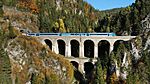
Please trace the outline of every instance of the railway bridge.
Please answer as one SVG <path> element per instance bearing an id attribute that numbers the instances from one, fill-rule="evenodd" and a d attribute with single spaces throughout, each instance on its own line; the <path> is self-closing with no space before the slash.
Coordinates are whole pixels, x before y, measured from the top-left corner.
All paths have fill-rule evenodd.
<path id="1" fill-rule="evenodd" d="M 111 51 L 115 50 L 116 44 L 119 43 L 127 43 L 125 42 L 131 39 L 136 37 L 134 36 L 114 36 L 96 35 L 90 36 L 72 35 L 63 36 L 59 35 L 45 35 L 39 36 L 38 34 L 38 37 L 42 43 L 43 44 L 47 46 L 48 44 L 48 46 L 51 50 L 57 54 L 65 55 L 63 56 L 70 61 L 79 71 L 86 74 L 87 73 L 91 70 L 90 69 L 94 68 L 94 64 L 96 63 L 98 57 L 100 58 L 104 56 L 105 52 L 106 53 L 109 55 L 111 52 Z"/>

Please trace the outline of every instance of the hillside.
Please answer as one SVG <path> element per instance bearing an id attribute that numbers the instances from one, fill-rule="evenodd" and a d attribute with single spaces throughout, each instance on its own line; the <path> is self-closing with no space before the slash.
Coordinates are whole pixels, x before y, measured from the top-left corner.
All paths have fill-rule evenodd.
<path id="1" fill-rule="evenodd" d="M 64 0 L 66 1 L 58 0 L 30 0 L 26 1 L 22 0 L 7 0 L 2 2 L 8 6 L 12 6 L 17 8 L 18 9 L 22 11 L 27 11 L 36 14 L 38 17 L 38 23 L 39 31 L 42 32 L 89 32 L 93 31 L 96 26 L 97 26 L 98 16 L 98 11 L 96 10 L 90 5 L 82 0 Z"/>
<path id="2" fill-rule="evenodd" d="M 134 3 L 130 6 L 123 8 L 114 9 L 110 10 L 103 11 L 101 12 L 105 14 L 103 18 L 100 18 L 98 22 L 99 26 L 96 28 L 95 29 L 96 32 L 116 32 L 117 35 L 134 35 L 132 36 L 140 34 L 142 29 L 141 21 L 150 13 L 150 3 L 149 5 L 150 1 L 148 0 L 136 0 L 135 3 Z"/>
<path id="3" fill-rule="evenodd" d="M 118 35 L 136 35 L 140 34 L 141 31 L 139 30 L 142 30 L 141 25 L 141 21 L 145 18 L 147 14 L 149 14 L 150 7 L 149 0 L 145 0 L 143 1 L 139 0 L 135 0 L 137 1 L 131 5 L 127 7 L 122 8 L 118 8 L 110 10 L 100 11 L 94 9 L 91 5 L 86 2 L 82 0 L 64 0 L 66 1 L 58 0 L 30 0 L 26 1 L 22 0 L 16 0 L 10 1 L 12 0 L 7 0 L 2 3 L 8 6 L 12 6 L 21 11 L 27 11 L 32 13 L 36 15 L 37 19 L 38 20 L 34 21 L 36 25 L 36 30 L 38 26 L 38 30 L 40 31 L 31 31 L 34 32 L 114 32 Z"/>
<path id="4" fill-rule="evenodd" d="M 68 60 L 64 59 L 62 55 L 57 55 L 50 50 L 50 49 L 45 46 L 44 47 L 37 38 L 24 36 L 20 30 L 27 30 L 34 31 L 32 32 L 38 31 L 36 22 L 37 18 L 36 15 L 33 14 L 29 12 L 24 12 L 18 11 L 14 8 L 13 8 L 6 6 L 2 8 L 4 9 L 3 13 L 5 14 L 1 14 L 0 21 L 0 70 L 0 83 L 5 84 L 26 84 L 30 83 L 35 84 L 50 84 L 68 84 L 72 83 L 73 77 L 73 67 Z"/>
<path id="5" fill-rule="evenodd" d="M 145 21 L 149 23 L 150 15 L 150 0 L 138 0 L 130 6 L 123 8 L 114 9 L 110 10 L 102 11 L 95 10 L 92 6 L 82 0 L 2 0 L 0 3 L 0 83 L 5 84 L 73 84 L 78 83 L 83 81 L 88 84 L 143 84 L 150 84 L 150 67 L 149 69 L 150 63 L 149 61 L 150 57 L 150 29 L 145 24 L 144 28 L 141 24 L 141 20 Z M 74 68 L 71 63 L 62 56 L 53 52 L 48 48 L 41 43 L 38 38 L 26 36 L 22 34 L 29 32 L 114 32 L 118 35 L 137 35 L 137 37 L 126 42 L 122 41 L 118 43 L 116 48 L 110 54 L 106 53 L 103 54 L 102 58 L 97 58 L 97 62 L 94 66 L 95 68 L 91 72 L 90 79 L 86 78 L 79 80 L 74 77 Z"/>

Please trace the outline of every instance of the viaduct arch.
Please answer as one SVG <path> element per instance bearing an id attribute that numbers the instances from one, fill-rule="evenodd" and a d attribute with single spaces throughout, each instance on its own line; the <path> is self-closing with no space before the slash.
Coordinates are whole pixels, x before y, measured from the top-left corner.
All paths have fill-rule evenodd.
<path id="1" fill-rule="evenodd" d="M 76 61 L 71 61 L 72 65 L 77 69 L 78 69 L 79 65 Z"/>
<path id="2" fill-rule="evenodd" d="M 84 53 L 85 57 L 94 58 L 94 42 L 91 40 L 87 40 L 85 41 L 84 42 Z"/>
<path id="3" fill-rule="evenodd" d="M 71 56 L 75 57 L 79 57 L 79 47 L 80 45 L 78 41 L 76 40 L 72 40 L 70 41 L 71 47 Z"/>
<path id="4" fill-rule="evenodd" d="M 101 58 L 104 56 L 109 55 L 110 47 L 110 43 L 106 40 L 101 40 L 100 42 L 99 40 L 98 47 L 98 57 Z"/>
<path id="5" fill-rule="evenodd" d="M 52 51 L 52 41 L 48 40 L 50 39 L 46 39 L 44 40 L 45 42 Z"/>
<path id="6" fill-rule="evenodd" d="M 62 39 L 58 39 L 60 40 L 57 40 L 58 48 L 59 55 L 60 54 L 65 56 L 65 51 L 66 47 L 65 49 L 66 44 L 65 41 L 62 40 Z"/>
<path id="7" fill-rule="evenodd" d="M 102 58 L 102 57 L 110 54 L 112 50 L 115 50 L 115 46 L 116 48 L 118 44 L 123 43 L 129 40 L 136 37 L 134 36 L 41 36 L 43 37 L 39 37 L 39 38 L 42 42 L 44 45 L 48 45 L 48 46 L 51 50 L 57 54 L 61 54 L 65 56 L 74 66 L 78 68 L 78 70 L 82 72 L 83 73 L 87 73 L 86 69 L 85 68 L 88 62 L 89 64 L 92 63 L 94 65 L 96 63 L 98 56 L 101 60 Z"/>

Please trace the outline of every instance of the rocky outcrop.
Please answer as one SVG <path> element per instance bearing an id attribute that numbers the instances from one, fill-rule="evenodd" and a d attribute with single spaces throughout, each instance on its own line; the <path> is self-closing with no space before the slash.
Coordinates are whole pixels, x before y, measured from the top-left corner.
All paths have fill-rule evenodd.
<path id="1" fill-rule="evenodd" d="M 110 65 L 115 65 L 115 70 L 112 72 L 110 70 L 110 73 L 113 73 L 114 71 L 116 79 L 112 78 L 112 74 L 110 77 L 111 83 L 117 83 L 119 82 L 124 83 L 126 82 L 131 83 L 135 82 L 137 83 L 139 81 L 146 81 L 143 83 L 147 83 L 150 82 L 146 79 L 148 74 L 145 74 L 149 72 L 148 69 L 149 71 L 149 63 L 148 59 L 149 61 L 150 49 L 150 31 L 145 30 L 147 31 L 139 35 L 135 38 L 130 40 L 130 41 L 127 42 L 130 44 L 123 44 L 125 45 L 124 47 L 121 43 L 119 46 L 117 50 L 117 52 L 112 52 L 111 56 L 112 60 L 112 64 Z M 129 47 L 125 46 L 127 45 L 131 47 Z M 116 82 L 112 82 L 112 80 L 114 81 Z M 135 81 L 130 81 L 133 80 Z M 112 66 L 111 68 L 113 68 Z M 141 80 L 140 78 L 141 76 Z"/>
<path id="2" fill-rule="evenodd" d="M 53 53 L 48 49 L 47 49 L 40 43 L 34 38 L 30 37 L 22 36 L 20 36 L 16 38 L 9 42 L 8 46 L 6 49 L 7 52 L 11 62 L 12 68 L 12 74 L 13 84 L 19 83 L 23 83 L 32 82 L 30 83 L 37 81 L 37 83 L 41 83 L 44 81 L 46 82 L 51 81 L 51 83 L 60 84 L 67 84 L 71 83 L 73 75 L 73 68 L 69 62 L 70 61 L 65 60 L 62 56 L 58 56 Z M 40 79 L 41 78 L 43 79 Z"/>
<path id="3" fill-rule="evenodd" d="M 4 80 L 6 80 L 6 78 L 12 79 L 12 84 L 36 84 L 41 84 L 45 83 L 50 84 L 48 83 L 57 84 L 69 84 L 72 82 L 73 78 L 73 67 L 70 62 L 61 56 L 62 55 L 57 55 L 54 53 L 49 49 L 42 45 L 37 38 L 29 37 L 21 35 L 23 33 L 20 33 L 20 29 L 23 28 L 22 23 L 19 23 L 22 19 L 19 21 L 20 20 L 16 20 L 13 18 L 18 16 L 12 14 L 12 16 L 8 14 L 9 18 L 5 19 L 6 18 L 0 18 L 0 40 L 1 44 L 0 48 L 1 48 L 6 52 L 9 57 L 9 58 L 6 59 L 6 56 L 4 60 L 9 60 L 5 63 L 10 63 L 10 71 L 6 71 L 9 73 L 7 74 L 11 74 L 11 78 L 9 77 L 5 77 Z M 12 12 L 15 10 L 7 8 L 9 9 L 6 11 L 5 9 L 5 15 L 8 11 L 13 10 L 10 12 Z M 0 79 L 0 83 L 5 83 L 5 81 L 1 81 Z M 5 69 L 8 65 L 5 65 L 3 68 Z M 35 26 L 36 25 L 28 24 L 31 26 Z M 28 18 L 25 19 L 29 19 L 28 15 L 29 14 L 26 14 Z M 13 14 L 18 14 L 18 12 L 17 13 L 13 12 L 15 13 Z M 11 36 L 16 36 L 12 38 L 11 37 Z M 0 58 L 0 62 L 2 59 L 3 58 Z M 15 21 L 17 23 L 14 23 L 14 19 Z M 20 27 L 21 28 L 16 28 L 16 27 Z M 0 53 L 4 53 L 2 52 L 0 51 Z M 19 12 L 19 13 L 23 13 L 21 12 Z M 0 70 L 1 72 L 1 68 Z"/>
<path id="4" fill-rule="evenodd" d="M 4 15 L 4 19 L 8 21 L 8 19 L 10 23 L 11 21 L 11 27 L 12 25 L 15 29 L 20 30 L 20 32 L 26 33 L 29 32 L 39 32 L 38 27 L 38 16 L 29 12 L 26 12 L 18 11 L 16 7 L 13 7 L 3 6 L 4 13 L 3 17 Z"/>

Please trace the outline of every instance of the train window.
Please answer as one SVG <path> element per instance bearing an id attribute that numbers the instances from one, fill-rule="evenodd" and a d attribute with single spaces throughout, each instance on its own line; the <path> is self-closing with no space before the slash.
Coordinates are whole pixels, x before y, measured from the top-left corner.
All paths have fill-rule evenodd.
<path id="1" fill-rule="evenodd" d="M 57 34 L 53 34 L 47 33 L 43 33 L 39 35 L 59 35 Z"/>
<path id="2" fill-rule="evenodd" d="M 30 35 L 36 35 L 34 34 L 27 34 Z"/>
<path id="3" fill-rule="evenodd" d="M 49 35 L 47 34 L 39 34 L 42 35 Z"/>
<path id="4" fill-rule="evenodd" d="M 92 35 L 108 35 L 106 34 L 89 34 Z"/>
<path id="5" fill-rule="evenodd" d="M 39 36 L 38 32 L 36 35 L 37 36 Z"/>
<path id="6" fill-rule="evenodd" d="M 75 35 L 79 35 L 81 34 L 77 34 Z"/>

